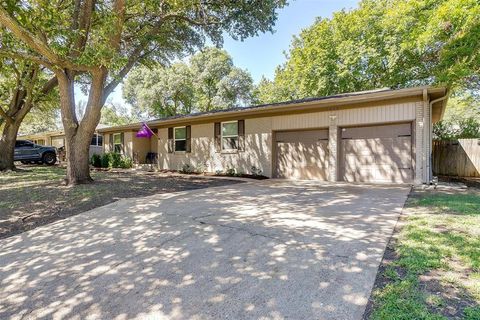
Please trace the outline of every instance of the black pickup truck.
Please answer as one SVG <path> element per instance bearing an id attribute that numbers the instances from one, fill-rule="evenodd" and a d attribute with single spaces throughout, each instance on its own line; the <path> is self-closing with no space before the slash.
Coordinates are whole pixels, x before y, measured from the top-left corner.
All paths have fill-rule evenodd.
<path id="1" fill-rule="evenodd" d="M 34 144 L 33 142 L 26 140 L 17 140 L 15 146 L 14 161 L 19 161 L 24 164 L 33 163 L 52 165 L 56 163 L 57 159 L 56 148 L 51 146 L 45 146 Z"/>

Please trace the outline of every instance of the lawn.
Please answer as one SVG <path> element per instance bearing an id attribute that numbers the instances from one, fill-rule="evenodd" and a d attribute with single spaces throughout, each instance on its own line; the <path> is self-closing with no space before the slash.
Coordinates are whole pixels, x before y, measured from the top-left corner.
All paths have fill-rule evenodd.
<path id="1" fill-rule="evenodd" d="M 466 191 L 413 191 L 407 202 L 406 208 L 395 234 L 385 254 L 365 317 L 371 319 L 480 319 L 480 190 L 471 188 Z"/>
<path id="2" fill-rule="evenodd" d="M 91 173 L 96 183 L 71 187 L 64 186 L 62 182 L 65 176 L 65 169 L 57 166 L 50 167 L 44 166 L 22 166 L 19 171 L 0 174 L 0 239 L 9 236 L 73 215 L 107 204 L 122 198 L 145 196 L 157 193 L 171 192 L 225 185 L 239 182 L 236 181 L 195 176 L 167 176 L 155 173 L 127 171 L 119 172 L 95 171 Z"/>

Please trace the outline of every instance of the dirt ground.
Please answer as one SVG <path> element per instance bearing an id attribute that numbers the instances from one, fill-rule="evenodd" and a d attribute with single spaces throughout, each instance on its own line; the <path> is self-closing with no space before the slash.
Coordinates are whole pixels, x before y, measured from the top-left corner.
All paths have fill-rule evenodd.
<path id="1" fill-rule="evenodd" d="M 128 171 L 93 171 L 92 175 L 95 182 L 91 184 L 69 187 L 62 184 L 66 169 L 56 166 L 20 166 L 18 172 L 0 173 L 0 238 L 8 237 L 66 217 L 72 216 L 115 201 L 122 198 L 140 197 L 160 193 L 165 193 L 227 185 L 240 182 L 233 180 L 212 178 L 197 176 L 167 176 L 156 173 Z"/>

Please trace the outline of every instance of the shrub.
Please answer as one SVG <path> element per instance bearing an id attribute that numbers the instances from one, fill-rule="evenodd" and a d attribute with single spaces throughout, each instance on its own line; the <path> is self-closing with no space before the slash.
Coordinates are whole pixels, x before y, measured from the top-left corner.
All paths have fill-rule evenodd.
<path id="1" fill-rule="evenodd" d="M 440 121 L 434 125 L 433 130 L 434 138 L 440 140 L 452 140 L 474 138 L 480 138 L 480 121 L 473 117 L 468 118 L 449 121 L 444 120 Z"/>
<path id="2" fill-rule="evenodd" d="M 258 176 L 262 175 L 262 170 L 259 168 L 255 166 L 251 166 L 251 172 L 253 176 Z"/>
<path id="3" fill-rule="evenodd" d="M 189 164 L 184 164 L 180 170 L 178 171 L 185 174 L 190 174 L 194 172 L 195 171 L 194 167 Z"/>
<path id="4" fill-rule="evenodd" d="M 103 154 L 100 159 L 100 163 L 101 167 L 106 168 L 132 168 L 133 166 L 133 162 L 131 158 L 123 156 L 117 153 L 112 152 L 108 152 Z"/>
<path id="5" fill-rule="evenodd" d="M 97 154 L 93 154 L 91 158 L 91 165 L 92 165 L 97 168 L 103 167 L 102 166 L 101 156 Z"/>
<path id="6" fill-rule="evenodd" d="M 131 158 L 129 157 L 121 157 L 120 166 L 120 168 L 128 169 L 133 167 L 133 162 Z"/>
<path id="7" fill-rule="evenodd" d="M 122 155 L 118 153 L 111 153 L 111 157 L 112 161 L 111 163 L 111 167 L 116 168 L 121 168 L 122 164 Z"/>
<path id="8" fill-rule="evenodd" d="M 236 176 L 236 169 L 234 168 L 227 168 L 225 172 L 226 175 L 229 176 Z"/>
<path id="9" fill-rule="evenodd" d="M 112 158 L 111 154 L 113 153 L 104 153 L 101 158 L 101 167 L 106 168 L 111 168 L 112 166 Z"/>

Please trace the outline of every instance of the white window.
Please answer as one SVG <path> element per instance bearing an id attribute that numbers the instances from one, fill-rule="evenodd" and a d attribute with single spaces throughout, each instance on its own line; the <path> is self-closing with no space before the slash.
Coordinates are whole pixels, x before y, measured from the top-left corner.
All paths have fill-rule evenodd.
<path id="1" fill-rule="evenodd" d="M 237 150 L 238 148 L 238 121 L 231 121 L 227 122 L 222 122 L 221 125 L 221 140 L 222 150 Z"/>
<path id="2" fill-rule="evenodd" d="M 119 133 L 115 134 L 113 134 L 113 151 L 116 153 L 122 153 L 122 141 L 121 134 Z"/>
<path id="3" fill-rule="evenodd" d="M 94 134 L 91 141 L 90 145 L 93 146 L 102 146 L 103 142 L 103 136 L 99 134 Z"/>
<path id="4" fill-rule="evenodd" d="M 182 127 L 175 127 L 174 130 L 174 140 L 175 152 L 185 152 L 186 150 L 187 144 L 187 140 L 186 127 L 184 126 Z"/>

